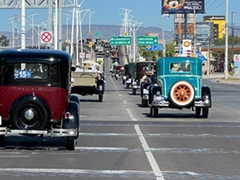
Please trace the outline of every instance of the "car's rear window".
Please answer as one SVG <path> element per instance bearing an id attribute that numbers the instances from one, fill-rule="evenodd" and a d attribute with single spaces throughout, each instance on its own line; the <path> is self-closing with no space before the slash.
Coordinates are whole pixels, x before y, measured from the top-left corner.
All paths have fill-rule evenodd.
<path id="1" fill-rule="evenodd" d="M 170 66 L 170 72 L 190 72 L 191 67 L 190 64 L 191 63 L 184 62 L 182 63 L 171 63 Z"/>
<path id="2" fill-rule="evenodd" d="M 14 78 L 17 79 L 47 79 L 48 77 L 48 66 L 47 64 L 31 63 L 15 63 L 14 66 Z"/>

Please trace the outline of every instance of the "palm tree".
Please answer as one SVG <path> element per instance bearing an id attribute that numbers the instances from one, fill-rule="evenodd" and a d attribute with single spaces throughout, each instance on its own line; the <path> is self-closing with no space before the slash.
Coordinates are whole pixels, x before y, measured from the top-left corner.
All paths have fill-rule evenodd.
<path id="1" fill-rule="evenodd" d="M 167 44 L 166 45 L 166 57 L 174 57 L 175 53 L 175 48 L 174 41 L 171 42 Z"/>

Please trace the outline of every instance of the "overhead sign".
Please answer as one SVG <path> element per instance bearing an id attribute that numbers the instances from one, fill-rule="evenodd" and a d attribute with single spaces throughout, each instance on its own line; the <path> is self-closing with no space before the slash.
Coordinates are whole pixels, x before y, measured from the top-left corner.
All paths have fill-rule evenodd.
<path id="1" fill-rule="evenodd" d="M 45 44 L 46 43 L 52 43 L 52 32 L 50 31 L 42 31 L 41 34 L 41 38 L 40 36 L 41 40 L 41 43 Z"/>
<path id="2" fill-rule="evenodd" d="M 149 51 L 162 51 L 163 49 L 163 44 L 160 44 L 156 45 L 150 45 L 146 46 L 146 50 Z"/>
<path id="3" fill-rule="evenodd" d="M 205 5 L 204 0 L 178 0 L 180 1 L 172 0 L 162 0 L 162 14 L 181 14 L 190 13 L 194 13 L 194 8 L 196 13 L 200 13 L 204 14 L 205 12 Z"/>
<path id="4" fill-rule="evenodd" d="M 138 39 L 138 45 L 141 46 L 156 45 L 158 44 L 158 37 L 156 36 L 139 36 Z"/>
<path id="5" fill-rule="evenodd" d="M 116 46 L 120 46 L 129 45 L 131 44 L 131 37 L 129 36 L 112 36 L 110 40 L 110 45 Z"/>

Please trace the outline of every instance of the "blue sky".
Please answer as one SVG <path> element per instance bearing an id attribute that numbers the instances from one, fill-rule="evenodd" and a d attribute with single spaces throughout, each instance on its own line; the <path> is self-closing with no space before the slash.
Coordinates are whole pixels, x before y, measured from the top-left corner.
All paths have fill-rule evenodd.
<path id="1" fill-rule="evenodd" d="M 139 22 L 144 23 L 140 26 L 144 27 L 164 25 L 167 30 L 173 30 L 173 14 L 168 18 L 164 18 L 161 14 L 161 0 L 84 0 L 83 4 L 81 9 L 91 9 L 94 13 L 91 19 L 91 24 L 101 24 L 105 25 L 109 24 L 114 25 L 121 25 L 123 17 L 124 10 L 120 9 L 122 8 L 131 10 L 132 19 Z M 202 21 L 204 15 L 225 15 L 226 0 L 205 0 L 205 6 L 206 14 L 198 14 L 197 17 L 198 21 Z M 1 22 L 0 31 L 12 31 L 12 24 L 9 19 L 15 15 L 19 16 L 19 22 L 16 24 L 20 32 L 21 26 L 20 20 L 21 14 L 21 9 L 1 9 Z M 31 20 L 28 16 L 37 13 L 34 17 L 34 24 L 39 24 L 47 20 L 47 9 L 26 9 L 26 29 L 30 29 Z M 231 23 L 231 12 L 234 12 L 234 18 L 235 25 L 240 25 L 240 13 L 239 9 L 240 5 L 240 0 L 228 0 L 229 4 L 229 23 Z M 83 21 L 83 24 L 88 24 L 88 16 L 87 14 Z M 70 14 L 69 9 L 64 9 L 64 14 Z M 64 15 L 63 20 L 63 24 L 66 24 L 66 15 Z M 66 0 L 67 4 L 69 4 L 74 0 Z M 69 19 L 68 23 L 71 24 L 71 19 Z M 79 3 L 83 1 L 79 0 Z"/>

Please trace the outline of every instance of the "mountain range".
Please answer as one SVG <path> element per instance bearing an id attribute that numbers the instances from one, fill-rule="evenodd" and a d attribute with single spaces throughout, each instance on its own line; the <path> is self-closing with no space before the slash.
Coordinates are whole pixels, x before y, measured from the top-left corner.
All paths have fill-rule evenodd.
<path id="1" fill-rule="evenodd" d="M 89 25 L 82 25 L 82 37 L 85 41 L 88 38 L 96 39 L 100 39 L 104 40 L 109 41 L 112 36 L 118 36 L 120 35 L 120 31 L 122 27 L 117 25 L 100 25 L 95 24 L 91 25 L 91 31 L 92 33 L 90 37 L 89 34 Z M 158 34 L 159 39 L 163 39 L 163 35 L 167 43 L 173 40 L 174 40 L 174 31 L 164 30 L 164 33 L 163 30 L 159 27 L 141 27 L 141 26 L 135 31 L 136 33 L 136 41 L 138 36 L 143 36 L 149 33 Z M 41 43 L 40 36 L 42 31 L 47 31 L 46 29 L 42 29 L 38 31 L 38 27 L 33 27 L 33 29 L 31 28 L 27 30 L 26 31 L 26 46 L 30 46 L 32 45 L 37 46 L 40 41 Z M 64 43 L 67 39 L 71 39 L 71 35 L 72 29 L 71 25 L 67 26 L 63 24 L 62 31 L 62 39 Z M 10 41 L 10 47 L 12 44 L 13 36 L 13 32 L 0 31 L 0 36 L 3 35 L 7 37 Z M 21 42 L 21 37 L 20 30 L 14 30 L 19 33 L 15 33 L 15 46 L 20 46 Z M 233 33 L 238 36 L 240 35 L 240 30 L 239 32 L 240 27 L 235 27 L 233 28 L 237 30 Z M 74 42 L 76 42 L 76 36 L 74 32 Z M 229 28 L 229 36 L 231 33 L 231 28 Z M 35 37 L 33 41 L 31 37 Z M 80 41 L 80 34 L 79 36 L 78 35 Z"/>
<path id="2" fill-rule="evenodd" d="M 82 38 L 86 40 L 87 38 L 98 39 L 109 41 L 112 36 L 119 36 L 120 32 L 121 26 L 115 25 L 98 25 L 94 24 L 92 25 L 91 26 L 91 31 L 92 33 L 90 37 L 89 34 L 89 25 L 82 25 Z M 27 30 L 26 31 L 26 46 L 31 46 L 33 42 L 36 47 L 38 44 L 38 40 L 40 40 L 38 37 L 40 36 L 42 31 L 47 31 L 46 29 L 42 29 L 38 31 L 38 27 L 33 27 L 33 29 L 31 28 Z M 139 27 L 136 31 L 136 37 L 145 35 L 149 33 L 151 33 L 158 34 L 159 39 L 162 39 L 162 34 L 163 36 L 162 29 L 159 27 Z M 64 43 L 66 39 L 71 39 L 71 35 L 72 29 L 71 25 L 67 26 L 63 24 L 62 30 L 63 37 L 62 39 Z M 164 39 L 168 42 L 174 39 L 174 36 L 173 31 L 164 30 Z M 13 32 L 1 31 L 0 32 L 0 36 L 4 35 L 5 36 L 10 40 L 10 45 L 12 44 L 13 36 Z M 16 42 L 15 41 L 15 46 L 17 46 L 21 44 L 21 35 L 20 30 L 14 30 L 19 33 L 14 33 Z M 74 32 L 74 42 L 76 42 L 76 36 Z M 32 37 L 34 37 L 34 39 L 32 42 Z M 80 34 L 78 37 L 80 38 Z"/>

